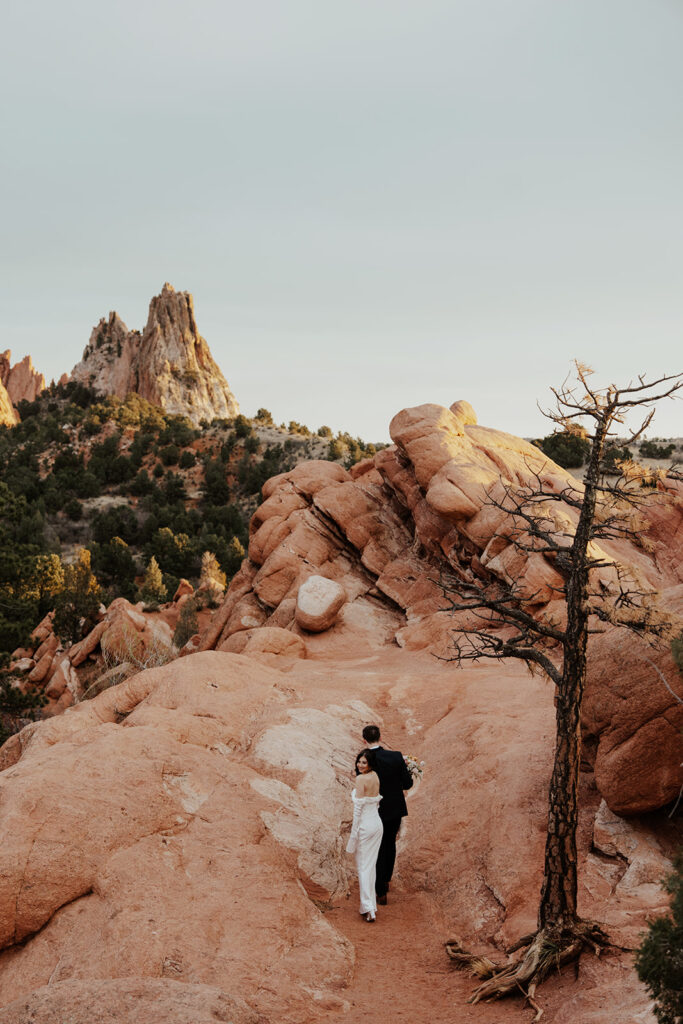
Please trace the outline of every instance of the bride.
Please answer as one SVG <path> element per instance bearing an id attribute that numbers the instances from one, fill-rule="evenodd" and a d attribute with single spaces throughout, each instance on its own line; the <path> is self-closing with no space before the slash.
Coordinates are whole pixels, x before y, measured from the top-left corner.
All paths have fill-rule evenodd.
<path id="1" fill-rule="evenodd" d="M 356 786 L 352 793 L 354 809 L 352 829 L 346 851 L 355 854 L 359 882 L 360 898 L 360 912 L 369 923 L 375 921 L 376 913 L 376 900 L 375 885 L 377 856 L 383 833 L 383 825 L 378 813 L 379 803 L 382 798 L 379 794 L 379 779 L 375 771 L 375 750 L 363 749 L 356 758 Z"/>

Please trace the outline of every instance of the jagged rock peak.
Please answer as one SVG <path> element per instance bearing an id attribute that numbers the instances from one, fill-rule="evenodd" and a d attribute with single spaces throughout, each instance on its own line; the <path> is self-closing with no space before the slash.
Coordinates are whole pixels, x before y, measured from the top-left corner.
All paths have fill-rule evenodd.
<path id="1" fill-rule="evenodd" d="M 71 379 L 88 384 L 103 394 L 112 394 L 121 398 L 134 391 L 171 414 L 185 415 L 198 425 L 201 420 L 235 416 L 239 411 L 239 406 L 222 373 L 212 357 L 207 343 L 199 333 L 196 322 L 192 295 L 187 292 L 177 292 L 166 282 L 161 292 L 151 300 L 147 323 L 143 333 L 129 330 L 117 313 L 112 312 L 94 328 L 82 359 L 72 372 Z"/>
<path id="2" fill-rule="evenodd" d="M 36 371 L 33 365 L 31 356 L 27 355 L 18 363 L 11 365 L 11 350 L 6 350 L 0 354 L 0 381 L 5 388 L 11 401 L 15 405 L 22 400 L 33 401 L 45 389 L 45 379 L 43 374 Z"/>
<path id="3" fill-rule="evenodd" d="M 145 333 L 150 332 L 156 325 L 164 332 L 174 330 L 179 326 L 184 331 L 188 331 L 195 336 L 199 336 L 194 313 L 194 302 L 192 294 L 188 292 L 176 292 L 172 285 L 166 281 L 159 296 L 153 297 L 150 303 L 148 318 Z"/>

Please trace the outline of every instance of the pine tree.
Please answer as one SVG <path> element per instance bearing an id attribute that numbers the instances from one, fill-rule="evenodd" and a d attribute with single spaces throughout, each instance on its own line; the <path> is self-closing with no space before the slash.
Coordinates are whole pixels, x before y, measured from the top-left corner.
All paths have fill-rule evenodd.
<path id="1" fill-rule="evenodd" d="M 164 585 L 161 570 L 155 557 L 152 556 L 147 567 L 142 585 L 139 591 L 139 597 L 146 605 L 153 606 L 163 603 L 167 598 L 167 591 Z"/>
<path id="2" fill-rule="evenodd" d="M 591 447 L 582 486 L 569 483 L 559 493 L 547 487 L 537 473 L 526 486 L 504 485 L 500 498 L 489 492 L 487 505 L 505 514 L 508 527 L 500 536 L 522 556 L 547 554 L 564 583 L 554 589 L 566 604 L 566 625 L 532 614 L 529 598 L 515 580 L 491 576 L 485 568 L 470 579 L 445 579 L 443 585 L 453 611 L 471 613 L 474 625 L 454 631 L 455 661 L 516 658 L 542 670 L 556 686 L 556 728 L 554 761 L 549 790 L 544 875 L 538 911 L 538 929 L 512 948 L 527 950 L 516 960 L 490 970 L 470 1001 L 475 1002 L 525 990 L 528 999 L 551 969 L 577 957 L 583 948 L 594 948 L 607 939 L 595 923 L 579 919 L 577 905 L 577 866 L 578 788 L 581 753 L 580 719 L 586 675 L 588 634 L 596 621 L 606 621 L 652 639 L 670 640 L 671 618 L 658 610 L 653 589 L 601 552 L 600 541 L 635 539 L 648 495 L 625 476 L 614 483 L 602 482 L 601 464 L 606 446 L 623 427 L 624 418 L 634 410 L 650 410 L 628 440 L 635 442 L 652 420 L 654 402 L 683 390 L 683 375 L 666 375 L 648 384 L 642 376 L 626 387 L 593 388 L 588 379 L 592 370 L 577 364 L 577 385 L 552 389 L 558 405 L 547 416 L 565 431 L 575 430 L 578 421 Z M 460 965 L 476 967 L 477 959 L 456 944 L 447 944 L 448 955 Z M 617 576 L 613 591 L 605 592 L 594 571 L 608 566 Z M 570 530 L 557 525 L 554 509 L 573 511 L 576 523 Z"/>
<path id="3" fill-rule="evenodd" d="M 100 590 L 98 582 L 91 570 L 91 555 L 87 549 L 82 548 L 78 552 L 76 563 L 64 566 L 64 585 L 60 593 L 56 596 L 55 605 L 54 631 L 62 641 L 76 642 L 94 626 L 100 602 Z"/>
<path id="4" fill-rule="evenodd" d="M 655 1000 L 655 1015 L 660 1024 L 679 1024 L 683 1019 L 683 848 L 674 860 L 674 871 L 665 882 L 665 887 L 671 895 L 671 917 L 659 917 L 649 924 L 649 930 L 637 952 L 636 969 L 641 980 L 646 986 Z"/>

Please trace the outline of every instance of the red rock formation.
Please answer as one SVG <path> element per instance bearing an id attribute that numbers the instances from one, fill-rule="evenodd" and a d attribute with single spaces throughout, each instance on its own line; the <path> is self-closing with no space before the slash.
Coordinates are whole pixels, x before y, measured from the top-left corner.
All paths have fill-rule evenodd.
<path id="1" fill-rule="evenodd" d="M 11 367 L 11 350 L 0 353 L 0 380 L 6 389 L 11 401 L 15 406 L 22 400 L 33 402 L 45 387 L 45 380 L 43 374 L 39 373 L 34 369 L 30 355 L 26 356 L 18 363 Z"/>
<path id="2" fill-rule="evenodd" d="M 122 398 L 133 391 L 171 414 L 185 415 L 197 425 L 202 419 L 231 418 L 239 413 L 239 407 L 196 324 L 192 296 L 186 292 L 177 292 L 167 283 L 160 294 L 151 300 L 147 324 L 143 333 L 129 330 L 116 312 L 110 313 L 108 320 L 102 319 L 93 331 L 80 363 L 72 370 L 71 379 L 87 384 L 103 394 L 112 394 Z"/>
<path id="3" fill-rule="evenodd" d="M 353 619 L 355 602 L 364 610 L 378 600 L 405 613 L 394 640 L 402 646 L 448 656 L 453 628 L 474 620 L 446 613 L 438 575 L 443 569 L 466 580 L 482 567 L 508 581 L 514 579 L 534 614 L 555 618 L 564 611 L 553 590 L 563 581 L 551 563 L 541 553 L 521 554 L 509 537 L 514 526 L 508 513 L 489 504 L 487 494 L 504 497 L 504 486 L 533 485 L 538 478 L 551 493 L 582 486 L 529 443 L 502 432 L 478 426 L 471 406 L 461 401 L 448 410 L 432 404 L 402 411 L 390 423 L 395 445 L 347 472 L 335 464 L 311 461 L 268 481 L 263 488 L 264 501 L 251 520 L 249 555 L 199 646 L 203 648 L 237 649 L 231 638 L 242 630 L 271 625 L 296 630 L 302 625 L 296 602 L 300 586 L 314 574 L 338 583 L 350 599 L 331 632 L 339 635 Z M 591 640 L 585 723 L 599 787 L 614 812 L 635 813 L 663 806 L 677 795 L 681 784 L 679 744 L 683 710 L 640 654 L 640 669 L 615 670 L 615 651 L 635 650 L 634 641 L 610 627 L 603 637 Z M 651 505 L 651 551 L 625 543 L 604 545 L 603 557 L 633 569 L 659 589 L 678 584 L 683 574 L 683 551 L 672 552 L 671 537 L 682 536 L 683 502 L 664 491 Z M 571 537 L 576 512 L 560 503 L 547 509 L 561 534 Z M 611 565 L 598 571 L 606 601 L 619 592 Z M 672 680 L 678 677 L 667 650 L 655 655 L 656 666 Z M 683 612 L 683 600 L 668 598 L 668 610 Z"/>

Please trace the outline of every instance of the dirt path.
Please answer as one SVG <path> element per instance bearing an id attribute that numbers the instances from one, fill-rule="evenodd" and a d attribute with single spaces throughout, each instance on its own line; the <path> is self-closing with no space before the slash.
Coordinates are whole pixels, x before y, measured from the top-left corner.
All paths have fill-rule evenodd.
<path id="1" fill-rule="evenodd" d="M 391 890 L 387 907 L 379 908 L 376 923 L 368 924 L 359 916 L 357 887 L 346 906 L 334 910 L 325 917 L 352 942 L 356 951 L 356 965 L 352 982 L 343 997 L 351 1004 L 349 1013 L 335 1019 L 335 1024 L 369 1014 L 375 1024 L 402 1022 L 414 1024 L 501 1024 L 529 1020 L 532 1015 L 524 1013 L 520 1004 L 469 1006 L 466 1001 L 472 990 L 471 981 L 452 968 L 445 955 L 442 943 L 443 924 L 434 920 L 427 897 L 423 894 L 410 894 Z"/>

